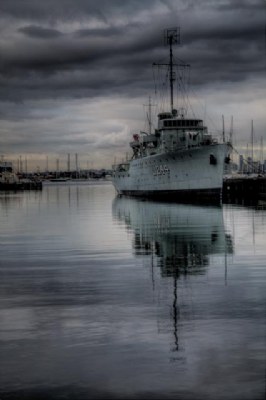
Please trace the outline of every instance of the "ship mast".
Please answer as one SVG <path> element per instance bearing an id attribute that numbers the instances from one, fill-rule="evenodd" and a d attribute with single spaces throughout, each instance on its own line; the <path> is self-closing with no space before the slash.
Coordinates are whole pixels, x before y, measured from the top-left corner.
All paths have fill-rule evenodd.
<path id="1" fill-rule="evenodd" d="M 149 134 L 151 134 L 151 99 L 149 96 L 149 112 L 148 116 L 149 130 Z"/>
<path id="2" fill-rule="evenodd" d="M 152 118 L 151 107 L 155 105 L 151 103 L 151 98 L 149 95 L 149 104 L 144 104 L 145 107 L 148 107 L 147 119 L 148 121 L 149 130 L 149 134 L 151 134 L 152 126 Z"/>
<path id="3" fill-rule="evenodd" d="M 164 41 L 165 45 L 169 45 L 170 51 L 170 58 L 169 63 L 153 63 L 154 66 L 166 66 L 168 67 L 170 71 L 169 75 L 170 91 L 170 109 L 173 114 L 174 106 L 174 93 L 173 86 L 176 79 L 174 70 L 174 66 L 176 67 L 180 67 L 185 68 L 190 66 L 189 64 L 185 64 L 185 63 L 178 64 L 174 63 L 172 46 L 176 44 L 180 44 L 180 28 L 178 27 L 176 28 L 166 29 L 164 32 Z"/>
<path id="4" fill-rule="evenodd" d="M 169 45 L 170 51 L 170 60 L 169 64 L 170 70 L 169 78 L 170 86 L 170 108 L 172 112 L 173 110 L 173 84 L 175 80 L 175 74 L 173 70 L 173 56 L 172 45 L 176 44 L 180 44 L 180 28 L 174 28 L 172 29 L 167 29 L 165 32 L 165 45 Z"/>

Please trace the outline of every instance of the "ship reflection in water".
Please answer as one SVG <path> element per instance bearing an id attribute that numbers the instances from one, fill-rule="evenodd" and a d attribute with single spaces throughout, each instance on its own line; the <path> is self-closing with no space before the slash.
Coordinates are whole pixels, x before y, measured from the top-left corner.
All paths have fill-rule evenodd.
<path id="1" fill-rule="evenodd" d="M 233 250 L 233 246 L 231 236 L 225 233 L 222 209 L 221 207 L 210 207 L 146 201 L 130 198 L 117 197 L 113 203 L 113 213 L 114 217 L 125 223 L 127 229 L 132 230 L 134 234 L 133 246 L 135 255 L 151 254 L 155 256 L 161 269 L 162 276 L 171 276 L 178 277 L 182 274 L 201 274 L 205 272 L 206 268 L 209 264 L 209 256 L 212 254 L 230 254 Z"/>
<path id="2" fill-rule="evenodd" d="M 227 254 L 233 254 L 233 245 L 231 235 L 225 233 L 222 208 L 213 206 L 197 206 L 185 204 L 177 204 L 143 200 L 117 196 L 113 202 L 113 217 L 124 224 L 126 228 L 133 236 L 133 249 L 135 256 L 150 256 L 153 285 L 154 283 L 154 267 L 159 267 L 161 277 L 173 277 L 172 302 L 172 311 L 174 342 L 173 351 L 177 351 L 179 347 L 178 338 L 178 320 L 180 312 L 180 307 L 178 301 L 178 287 L 177 280 L 192 275 L 203 275 L 207 273 L 211 255 L 224 255 L 224 277 L 226 283 Z"/>

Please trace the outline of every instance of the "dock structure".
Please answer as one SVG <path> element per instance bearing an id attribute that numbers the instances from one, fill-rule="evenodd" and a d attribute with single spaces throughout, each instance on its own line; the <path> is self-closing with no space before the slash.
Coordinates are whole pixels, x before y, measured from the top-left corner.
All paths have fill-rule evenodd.
<path id="1" fill-rule="evenodd" d="M 233 176 L 225 177 L 223 183 L 223 200 L 228 201 L 237 199 L 240 200 L 261 200 L 266 201 L 266 175 L 244 175 L 238 176 L 237 175 Z"/>
<path id="2" fill-rule="evenodd" d="M 1 190 L 8 191 L 13 191 L 32 190 L 42 190 L 42 181 L 26 181 L 20 180 L 22 181 L 12 182 L 0 182 L 0 192 Z"/>

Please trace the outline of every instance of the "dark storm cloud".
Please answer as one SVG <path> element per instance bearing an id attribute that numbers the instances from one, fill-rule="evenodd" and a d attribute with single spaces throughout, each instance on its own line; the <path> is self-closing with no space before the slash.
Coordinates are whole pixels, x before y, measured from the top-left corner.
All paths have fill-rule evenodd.
<path id="1" fill-rule="evenodd" d="M 29 27 L 19 29 L 25 33 L 30 34 L 30 42 L 24 39 L 18 48 L 12 47 L 4 49 L 5 55 L 1 62 L 2 87 L 6 90 L 2 94 L 3 98 L 18 100 L 22 98 L 59 97 L 77 97 L 89 95 L 107 95 L 111 90 L 121 94 L 127 94 L 131 87 L 131 83 L 135 82 L 149 72 L 148 68 L 143 68 L 144 64 L 149 67 L 152 60 L 148 52 L 152 41 L 150 32 L 145 41 L 137 31 L 134 37 L 129 36 L 125 40 L 124 29 L 95 29 L 77 30 L 65 35 L 49 30 L 40 29 Z M 135 85 L 136 89 L 142 87 L 144 85 Z M 144 76 L 149 83 L 149 75 Z M 34 42 L 31 41 L 34 34 Z M 41 34 L 41 40 L 37 40 Z M 52 34 L 57 37 L 51 38 Z"/>
<path id="2" fill-rule="evenodd" d="M 127 1 L 123 0 L 99 0 L 101 1 L 93 0 L 59 0 L 61 1 L 47 0 L 44 2 L 40 2 L 33 0 L 11 0 L 13 1 L 3 0 L 0 6 L 0 12 L 4 15 L 13 18 L 37 21 L 53 21 L 63 20 L 71 22 L 75 20 L 87 20 L 88 18 L 95 17 L 104 22 L 109 23 L 111 18 L 115 15 L 128 15 L 133 14 L 143 9 L 148 9 L 161 2 L 160 0 L 145 0 L 145 2 L 141 2 L 138 0 L 131 0 Z"/>
<path id="3" fill-rule="evenodd" d="M 39 26 L 32 25 L 21 28 L 20 27 L 19 31 L 33 38 L 40 38 L 44 39 L 51 38 L 55 38 L 62 35 L 62 33 L 55 29 L 50 29 L 41 27 Z"/>
<path id="4" fill-rule="evenodd" d="M 137 97 L 141 98 L 154 93 L 154 74 L 152 63 L 168 62 L 168 50 L 164 45 L 164 28 L 181 26 L 181 45 L 174 48 L 175 61 L 180 59 L 191 65 L 191 83 L 200 89 L 207 88 L 221 91 L 225 84 L 230 84 L 231 93 L 235 92 L 237 83 L 245 85 L 252 80 L 264 82 L 266 61 L 265 56 L 265 0 L 146 0 L 142 1 L 136 0 L 89 0 L 47 0 L 43 2 L 32 0 L 2 0 L 0 6 L 0 119 L 7 123 L 5 137 L 8 138 L 9 123 L 14 123 L 44 119 L 52 125 L 56 118 L 51 106 L 46 110 L 38 110 L 46 101 L 58 108 L 58 101 L 65 102 L 83 99 L 85 104 L 100 102 L 106 99 L 113 104 L 114 99 L 121 99 L 121 106 L 115 105 L 116 109 L 122 109 L 129 100 Z M 68 146 L 68 138 L 60 127 L 56 137 L 64 137 Z M 110 123 L 93 131 L 109 133 L 108 127 Z M 35 136 L 36 143 L 43 143 L 46 139 Z M 72 131 L 79 132 L 78 121 L 76 121 Z M 103 117 L 99 109 L 99 114 L 94 114 L 96 119 Z M 25 128 L 31 132 L 34 128 L 27 124 Z M 94 140 L 100 148 L 105 143 Z M 47 135 L 47 142 L 52 140 L 52 135 Z M 124 130 L 120 127 L 114 126 L 114 130 Z M 46 131 L 41 124 L 39 131 Z M 21 130 L 15 124 L 11 128 Z M 110 146 L 110 142 L 106 141 L 106 147 Z M 82 132 L 86 131 L 86 127 L 82 127 Z"/>
<path id="5" fill-rule="evenodd" d="M 1 9 L 2 15 L 1 20 L 12 18 L 14 26 L 18 25 L 17 34 L 9 41 L 2 40 L 0 69 L 3 89 L 1 97 L 15 100 L 27 98 L 52 97 L 76 97 L 114 94 L 127 95 L 130 89 L 131 96 L 140 92 L 137 88 L 147 89 L 153 85 L 150 65 L 154 61 L 158 61 L 167 54 L 163 44 L 162 32 L 165 27 L 178 21 L 178 6 L 183 11 L 184 27 L 181 20 L 183 45 L 177 50 L 179 55 L 197 69 L 198 73 L 194 83 L 205 84 L 210 78 L 215 81 L 224 80 L 233 81 L 246 79 L 249 74 L 260 74 L 265 66 L 262 62 L 264 41 L 264 24 L 263 3 L 259 1 L 226 1 L 218 2 L 202 1 L 200 7 L 198 2 L 148 1 L 143 2 L 135 1 L 101 1 L 101 8 L 97 1 L 63 1 L 42 3 L 28 0 L 22 1 L 2 2 Z M 93 19 L 101 26 L 75 28 L 75 22 L 86 21 L 90 26 Z M 141 18 L 141 13 L 150 13 L 152 18 L 147 24 Z M 152 14 L 155 6 L 162 8 L 162 15 Z M 132 17 L 140 15 L 138 22 Z M 28 20 L 35 23 L 27 24 Z M 69 28 L 64 27 L 69 22 Z M 61 26 L 56 29 L 53 25 Z"/>

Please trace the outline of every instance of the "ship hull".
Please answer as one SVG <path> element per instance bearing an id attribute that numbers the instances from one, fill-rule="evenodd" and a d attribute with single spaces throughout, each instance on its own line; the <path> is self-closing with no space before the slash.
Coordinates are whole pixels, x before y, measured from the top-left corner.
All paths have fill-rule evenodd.
<path id="1" fill-rule="evenodd" d="M 221 198 L 221 188 L 217 188 L 215 189 L 199 189 L 201 190 L 196 189 L 190 190 L 178 190 L 160 191 L 156 190 L 152 191 L 151 190 L 147 191 L 137 191 L 123 190 L 119 193 L 120 195 L 153 199 L 159 200 L 176 201 L 195 202 L 195 203 L 204 201 L 205 202 L 220 202 Z"/>
<path id="2" fill-rule="evenodd" d="M 113 183 L 119 195 L 123 195 L 165 199 L 178 201 L 185 200 L 193 202 L 203 201 L 219 202 L 221 199 L 225 157 L 228 151 L 227 144 L 223 143 L 182 150 L 170 153 L 158 154 L 133 160 L 129 163 L 129 167 L 127 171 L 115 171 L 113 178 Z"/>

